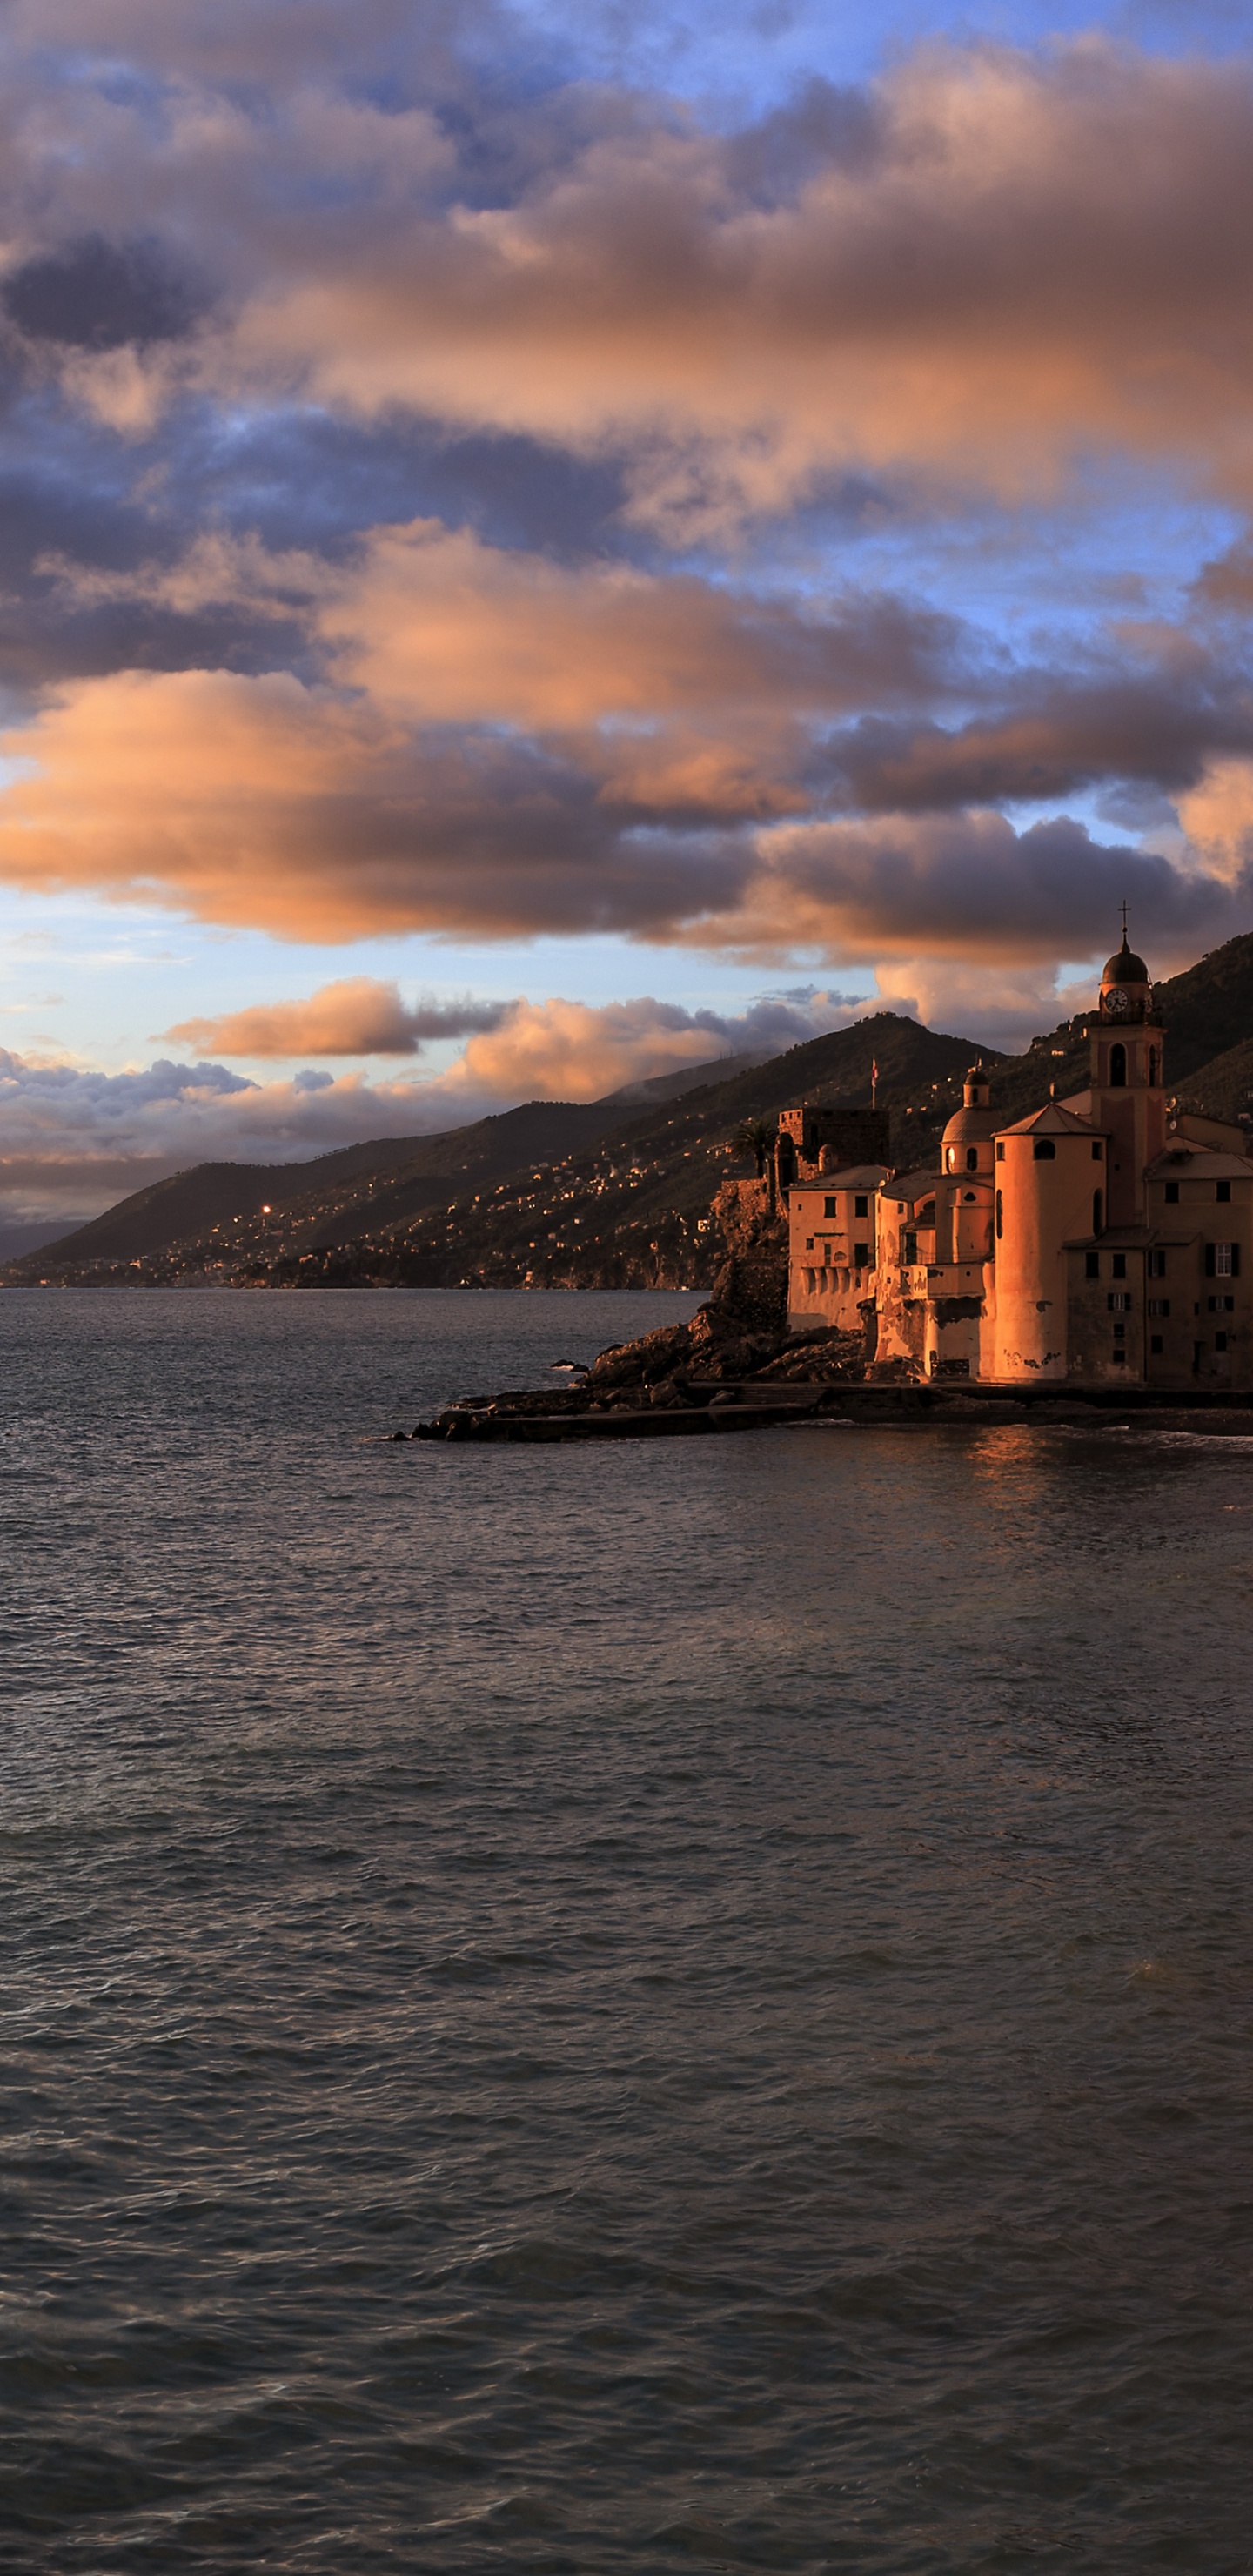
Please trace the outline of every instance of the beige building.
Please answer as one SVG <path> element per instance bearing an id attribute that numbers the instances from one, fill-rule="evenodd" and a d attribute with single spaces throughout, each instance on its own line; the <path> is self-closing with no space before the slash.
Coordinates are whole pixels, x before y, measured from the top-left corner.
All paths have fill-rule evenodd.
<path id="1" fill-rule="evenodd" d="M 789 1323 L 794 1331 L 825 1323 L 863 1331 L 875 1362 L 924 1378 L 968 1378 L 993 1383 L 1147 1384 L 1176 1389 L 1201 1382 L 1253 1389 L 1250 1272 L 1253 1250 L 1253 1169 L 1242 1128 L 1167 1109 L 1164 1035 L 1145 964 L 1131 951 L 1125 935 L 1103 973 L 1098 1010 L 1089 1024 L 1090 1080 L 1084 1092 L 999 1126 L 984 1069 L 976 1064 L 965 1081 L 963 1105 L 943 1131 L 939 1169 L 892 1172 L 884 1132 L 873 1136 L 875 1156 L 843 1162 L 835 1151 L 844 1122 L 801 1109 L 780 1123 L 779 1186 L 789 1225 Z"/>

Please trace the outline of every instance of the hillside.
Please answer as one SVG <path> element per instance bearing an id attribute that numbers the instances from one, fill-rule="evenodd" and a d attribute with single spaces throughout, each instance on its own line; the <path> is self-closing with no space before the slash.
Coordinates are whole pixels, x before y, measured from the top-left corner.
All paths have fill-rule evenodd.
<path id="1" fill-rule="evenodd" d="M 1156 988 L 1168 1032 L 1166 1062 L 1171 1087 L 1192 1086 L 1192 1078 L 1205 1066 L 1253 1037 L 1253 933 L 1238 935 L 1182 973 Z"/>
<path id="2" fill-rule="evenodd" d="M 431 1203 L 442 1204 L 469 1179 L 492 1182 L 504 1174 L 557 1159 L 635 1112 L 608 1101 L 591 1104 L 532 1102 L 495 1117 L 431 1136 L 368 1141 L 305 1162 L 281 1165 L 204 1164 L 152 1185 L 59 1239 L 7 1266 L 10 1280 L 51 1279 L 92 1265 L 126 1265 L 164 1251 L 176 1243 L 203 1241 L 216 1234 L 228 1242 L 260 1220 L 266 1204 L 279 1225 L 313 1223 L 315 1242 L 344 1240 L 368 1221 L 395 1222 Z"/>
<path id="3" fill-rule="evenodd" d="M 719 1255 L 708 1204 L 727 1171 L 748 1168 L 730 1154 L 736 1129 L 806 1099 L 828 1106 L 867 1106 L 872 1061 L 880 1065 L 879 1102 L 892 1113 L 893 1151 L 902 1163 L 930 1160 L 969 1063 L 978 1055 L 994 1070 L 993 1105 L 1006 1121 L 1025 1114 L 1055 1089 L 1060 1098 L 1083 1087 L 1088 1069 L 1081 1021 L 1064 1023 L 1013 1058 L 885 1012 L 766 1060 L 724 1059 L 655 1079 L 591 1104 L 539 1102 L 432 1137 L 374 1141 L 294 1166 L 206 1165 L 137 1194 L 86 1227 L 6 1268 L 8 1280 L 172 1282 L 206 1278 L 236 1284 L 708 1285 Z M 1169 1027 L 1168 1071 L 1182 1098 L 1222 1116 L 1248 1115 L 1253 1087 L 1253 934 L 1242 935 L 1158 989 Z"/>
<path id="4" fill-rule="evenodd" d="M 568 1104 L 539 1104 L 423 1144 L 406 1163 L 344 1177 L 333 1158 L 300 1169 L 304 1192 L 273 1200 L 267 1215 L 257 1191 L 235 1215 L 141 1255 L 75 1257 L 84 1234 L 10 1269 L 29 1277 L 146 1283 L 202 1278 L 261 1284 L 373 1283 L 704 1284 L 717 1262 L 708 1201 L 727 1170 L 730 1139 L 745 1117 L 771 1117 L 801 1097 L 851 1106 L 868 1103 L 872 1060 L 880 1065 L 880 1099 L 908 1129 L 910 1158 L 926 1150 L 955 1101 L 973 1045 L 886 1015 L 727 1074 L 720 1063 L 705 1070 L 723 1077 L 645 1106 L 609 1100 L 572 1110 Z"/>

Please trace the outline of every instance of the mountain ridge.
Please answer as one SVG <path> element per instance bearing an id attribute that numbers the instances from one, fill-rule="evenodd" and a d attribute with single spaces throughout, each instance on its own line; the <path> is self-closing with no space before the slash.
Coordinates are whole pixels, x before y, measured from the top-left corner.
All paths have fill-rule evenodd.
<path id="1" fill-rule="evenodd" d="M 10 1283 L 216 1280 L 239 1285 L 395 1284 L 708 1285 L 718 1249 L 708 1210 L 720 1180 L 738 1165 L 731 1146 L 738 1127 L 808 1099 L 821 1106 L 868 1106 L 873 1062 L 880 1064 L 879 1103 L 891 1113 L 895 1157 L 918 1165 L 932 1159 L 967 1066 L 979 1056 L 993 1072 L 993 1104 L 1007 1123 L 1038 1105 L 1052 1087 L 1060 1098 L 1085 1086 L 1085 1014 L 1039 1036 L 1017 1057 L 884 1010 L 769 1057 L 716 1058 L 585 1103 L 534 1102 L 430 1136 L 366 1141 L 295 1165 L 200 1165 L 149 1188 L 0 1271 Z M 1253 933 L 1241 934 L 1156 988 L 1168 1029 L 1168 1073 L 1189 1106 L 1247 1120 L 1253 1100 Z"/>

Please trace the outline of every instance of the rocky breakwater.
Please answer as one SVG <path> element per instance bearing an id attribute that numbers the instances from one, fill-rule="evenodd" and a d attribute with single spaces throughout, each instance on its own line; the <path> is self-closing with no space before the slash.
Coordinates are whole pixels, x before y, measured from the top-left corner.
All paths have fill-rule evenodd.
<path id="1" fill-rule="evenodd" d="M 727 1252 L 711 1297 L 689 1321 L 605 1350 L 581 1375 L 580 1384 L 556 1394 L 526 1389 L 463 1399 L 415 1430 L 413 1438 L 459 1441 L 679 1436 L 800 1419 L 863 1374 L 862 1336 L 823 1329 L 789 1339 L 786 1334 L 787 1229 L 770 1205 L 767 1183 L 729 1182 L 714 1203 Z"/>

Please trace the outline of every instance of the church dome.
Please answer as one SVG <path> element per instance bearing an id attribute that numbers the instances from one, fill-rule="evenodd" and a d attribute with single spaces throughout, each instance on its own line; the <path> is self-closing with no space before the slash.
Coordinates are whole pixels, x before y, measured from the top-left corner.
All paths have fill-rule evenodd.
<path id="1" fill-rule="evenodd" d="M 1101 981 L 1103 986 L 1130 984 L 1148 985 L 1150 976 L 1145 962 L 1130 949 L 1125 929 L 1122 944 L 1117 953 L 1108 960 L 1103 970 Z"/>
<path id="2" fill-rule="evenodd" d="M 976 1167 L 975 1162 L 968 1162 L 968 1152 L 989 1145 L 996 1128 L 996 1117 L 990 1105 L 989 1081 L 981 1063 L 970 1068 L 965 1080 L 963 1106 L 949 1118 L 942 1135 L 942 1164 L 946 1171 Z M 979 1163 L 990 1159 L 986 1154 L 975 1157 Z"/>

